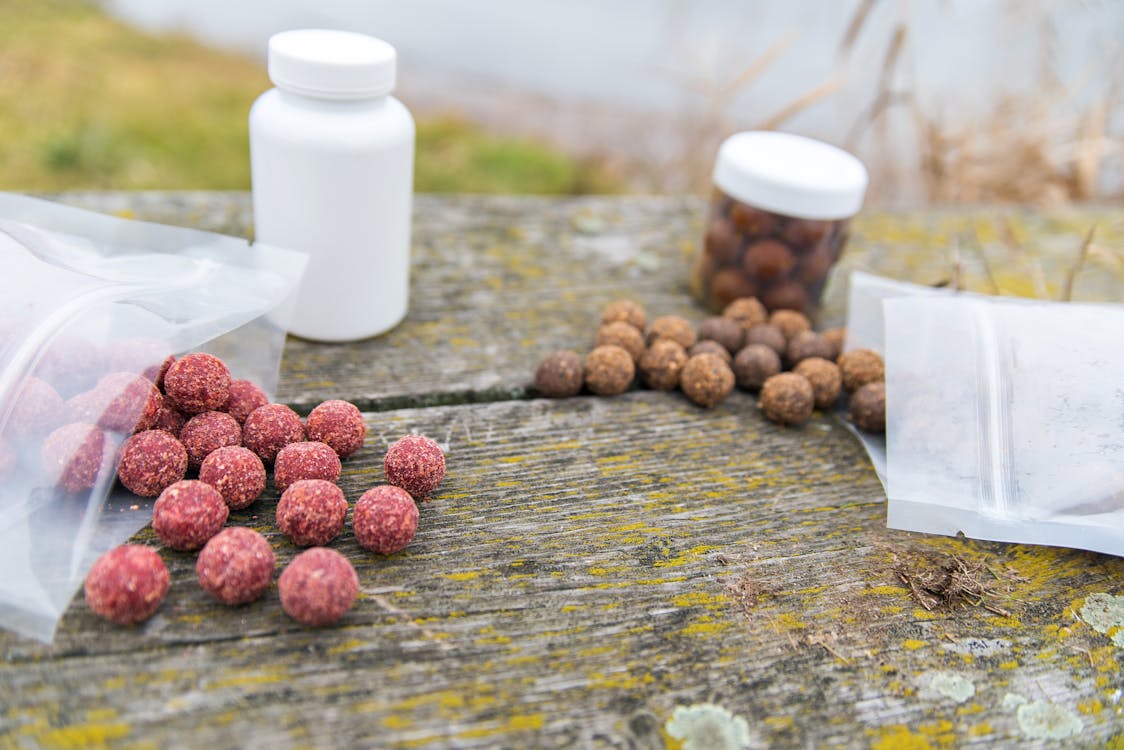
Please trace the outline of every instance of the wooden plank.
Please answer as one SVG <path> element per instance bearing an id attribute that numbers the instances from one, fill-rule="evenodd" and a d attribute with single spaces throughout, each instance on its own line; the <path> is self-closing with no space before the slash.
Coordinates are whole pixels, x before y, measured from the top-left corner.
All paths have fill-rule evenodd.
<path id="1" fill-rule="evenodd" d="M 334 545 L 357 564 L 364 593 L 337 627 L 307 631 L 283 616 L 274 590 L 258 603 L 230 610 L 211 603 L 193 582 L 193 556 L 163 550 L 175 583 L 158 616 L 134 631 L 105 626 L 76 600 L 50 648 L 1 634 L 0 729 L 14 746 L 43 747 L 111 740 L 154 747 L 196 746 L 663 747 L 675 709 L 712 702 L 747 720 L 754 743 L 780 747 L 871 746 L 909 740 L 937 747 L 975 743 L 1050 745 L 1027 736 L 1009 693 L 1080 718 L 1080 745 L 1104 744 L 1119 731 L 1120 651 L 1076 616 L 1086 596 L 1118 588 L 1124 561 L 1087 553 L 933 538 L 885 530 L 881 490 L 859 445 L 833 418 L 819 416 L 800 429 L 779 428 L 760 418 L 749 394 L 737 394 L 712 411 L 699 410 L 677 395 L 643 392 L 610 399 L 531 400 L 368 413 L 371 436 L 362 452 L 348 461 L 342 485 L 350 499 L 381 479 L 380 457 L 390 441 L 412 430 L 430 434 L 448 449 L 450 475 L 422 512 L 419 536 L 405 552 L 384 560 L 362 552 L 348 530 Z M 894 556 L 911 561 L 923 554 L 951 554 L 994 570 L 999 614 L 980 605 L 928 612 L 895 573 Z M 283 565 L 298 551 L 273 530 L 273 493 L 233 519 L 267 532 Z"/>
<path id="2" fill-rule="evenodd" d="M 651 316 L 677 313 L 697 322 L 706 315 L 688 296 L 687 269 L 701 232 L 705 206 L 700 200 L 668 197 L 588 198 L 445 197 L 418 196 L 415 213 L 411 302 L 407 320 L 388 334 L 361 342 L 336 345 L 289 339 L 283 362 L 279 397 L 304 412 L 325 399 L 346 395 L 369 409 L 526 397 L 538 359 L 557 347 L 588 351 L 604 304 L 625 295 L 644 303 Z M 1111 248 L 1124 247 L 1124 208 L 1061 209 L 1049 214 L 988 209 L 903 213 L 869 212 L 855 222 L 853 237 L 826 290 L 822 328 L 845 321 L 846 274 L 857 268 L 924 283 L 948 282 L 952 277 L 952 247 L 958 244 L 965 285 L 982 290 L 989 282 L 979 258 L 987 255 L 998 279 L 1016 291 L 1033 292 L 1030 278 L 1040 276 L 1058 291 L 1089 227 L 1097 223 L 1099 241 Z M 250 204 L 245 194 L 119 194 L 64 195 L 69 202 L 136 217 L 189 224 L 240 235 L 250 232 Z M 1088 263 L 1077 284 L 1078 298 L 1124 301 L 1124 262 L 1107 257 Z"/>
<path id="3" fill-rule="evenodd" d="M 345 464 L 344 488 L 350 499 L 381 479 L 381 452 L 400 434 L 420 430 L 449 450 L 450 476 L 432 501 L 423 505 L 421 532 L 408 551 L 388 559 L 373 559 L 346 533 L 334 545 L 358 565 L 364 594 L 337 628 L 309 632 L 283 616 L 274 590 L 258 603 L 230 610 L 211 603 L 193 582 L 193 556 L 162 550 L 173 573 L 173 590 L 158 616 L 136 631 L 107 627 L 76 600 L 49 648 L 0 633 L 0 746 L 211 746 L 676 747 L 669 724 L 678 709 L 714 702 L 746 721 L 750 745 L 869 747 L 983 745 L 1053 746 L 1049 730 L 1085 747 L 1117 743 L 1122 680 L 1118 630 L 1093 629 L 1082 609 L 1093 594 L 1120 594 L 1121 560 L 1088 553 L 930 537 L 885 530 L 881 489 L 858 443 L 831 417 L 819 416 L 801 429 L 780 429 L 759 418 L 749 394 L 737 394 L 712 412 L 696 409 L 677 394 L 635 392 L 613 399 L 580 398 L 551 402 L 530 398 L 529 377 L 539 356 L 555 347 L 586 348 L 598 311 L 612 297 L 635 296 L 652 312 L 702 317 L 685 292 L 686 260 L 701 229 L 702 202 L 670 198 L 584 199 L 421 198 L 417 202 L 412 309 L 406 323 L 385 336 L 345 347 L 290 341 L 283 366 L 281 398 L 305 409 L 326 397 L 350 398 L 368 407 L 369 445 Z M 1004 285 L 1040 277 L 1058 286 L 1090 222 L 1106 247 L 1124 245 L 1124 211 L 1099 208 L 1036 214 L 988 210 L 865 215 L 829 292 L 825 323 L 840 319 L 843 270 L 857 266 L 930 284 L 949 277 L 948 246 L 977 242 Z M 72 202 L 140 217 L 242 233 L 249 224 L 245 194 L 96 194 L 64 196 Z M 1078 276 L 1078 297 L 1120 300 L 1119 267 L 1101 257 Z M 266 531 L 284 565 L 297 551 L 273 529 L 274 493 L 233 519 Z M 963 276 L 976 287 L 988 282 L 977 257 L 966 251 Z M 984 595 L 938 600 L 942 580 Z"/>

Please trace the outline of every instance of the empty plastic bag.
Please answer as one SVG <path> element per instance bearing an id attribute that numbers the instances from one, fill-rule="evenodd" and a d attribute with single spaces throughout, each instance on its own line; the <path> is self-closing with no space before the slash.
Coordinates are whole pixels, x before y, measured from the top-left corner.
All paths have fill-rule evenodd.
<path id="1" fill-rule="evenodd" d="M 886 299 L 884 303 L 887 398 L 887 463 L 888 525 L 894 528 L 1002 541 L 1072 547 L 1124 555 L 1124 350 L 1119 341 L 1124 328 L 1124 306 L 1068 303 L 971 296 L 925 295 Z"/>

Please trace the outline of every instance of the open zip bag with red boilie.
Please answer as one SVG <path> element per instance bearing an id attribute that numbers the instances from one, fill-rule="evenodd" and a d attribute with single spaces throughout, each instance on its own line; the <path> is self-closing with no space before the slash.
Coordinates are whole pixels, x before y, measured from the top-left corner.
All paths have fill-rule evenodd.
<path id="1" fill-rule="evenodd" d="M 13 194 L 0 194 L 0 263 L 5 291 L 0 298 L 0 571 L 0 626 L 47 642 L 94 558 L 124 541 L 151 520 L 151 503 L 117 486 L 114 471 L 118 449 L 152 405 L 143 396 L 171 355 L 203 348 L 222 357 L 237 377 L 255 380 L 270 395 L 275 389 L 289 310 L 307 260 L 303 254 L 207 232 L 126 220 Z"/>

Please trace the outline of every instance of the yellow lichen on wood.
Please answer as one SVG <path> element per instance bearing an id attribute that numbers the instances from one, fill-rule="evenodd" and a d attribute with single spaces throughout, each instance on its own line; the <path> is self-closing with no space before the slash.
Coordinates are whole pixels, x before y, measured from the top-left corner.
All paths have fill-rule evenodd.
<path id="1" fill-rule="evenodd" d="M 95 748 L 106 747 L 129 736 L 131 732 L 130 724 L 123 722 L 94 722 L 38 731 L 31 737 L 37 746 L 53 750 L 60 750 L 72 748 Z"/>
<path id="2" fill-rule="evenodd" d="M 872 750 L 933 750 L 933 746 L 927 737 L 919 733 L 915 733 L 905 726 L 899 724 L 872 730 L 873 738 L 871 745 Z"/>

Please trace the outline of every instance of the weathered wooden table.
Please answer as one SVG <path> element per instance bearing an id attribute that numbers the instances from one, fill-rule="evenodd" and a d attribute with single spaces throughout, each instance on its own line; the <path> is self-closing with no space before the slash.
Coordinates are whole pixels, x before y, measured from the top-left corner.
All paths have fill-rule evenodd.
<path id="1" fill-rule="evenodd" d="M 275 589 L 253 605 L 224 609 L 198 589 L 192 555 L 162 550 L 174 579 L 168 599 L 154 618 L 135 630 L 109 626 L 75 599 L 51 647 L 0 633 L 0 745 L 15 747 L 715 747 L 722 732 L 748 746 L 917 748 L 986 745 L 1124 747 L 1124 634 L 1086 607 L 1091 594 L 1124 595 L 1124 561 L 1091 553 L 924 536 L 886 530 L 883 491 L 861 446 L 833 415 L 818 415 L 800 429 L 782 429 L 761 418 L 750 394 L 736 393 L 712 411 L 694 407 L 680 394 L 636 390 L 616 398 L 536 399 L 529 383 L 538 358 L 554 348 L 588 349 L 601 308 L 612 298 L 633 296 L 650 311 L 703 318 L 686 291 L 686 259 L 701 233 L 702 203 L 668 198 L 537 199 L 420 197 L 417 202 L 411 309 L 407 321 L 385 336 L 349 346 L 288 342 L 278 398 L 305 412 L 324 398 L 350 398 L 367 413 L 368 445 L 346 462 L 342 485 L 350 499 L 382 479 L 381 458 L 390 441 L 414 430 L 437 439 L 447 449 L 449 476 L 422 508 L 418 536 L 406 551 L 386 559 L 363 552 L 348 531 L 334 543 L 358 568 L 362 590 L 356 606 L 334 628 L 306 630 L 282 614 Z M 990 255 L 993 280 L 1008 287 L 1037 277 L 1057 286 L 1093 220 L 1104 245 L 1124 245 L 1124 212 L 1090 209 L 1042 214 L 994 211 L 866 215 L 829 290 L 825 324 L 842 320 L 843 271 L 854 266 L 929 283 L 950 277 L 947 248 L 958 243 L 966 274 L 983 284 L 979 257 Z M 69 202 L 156 220 L 244 234 L 250 221 L 246 194 L 102 194 L 63 196 Z M 266 532 L 283 566 L 298 551 L 275 530 L 273 491 L 230 520 Z M 1108 256 L 1092 259 L 1076 284 L 1081 296 L 1121 298 Z M 147 528 L 136 539 L 155 544 Z"/>

